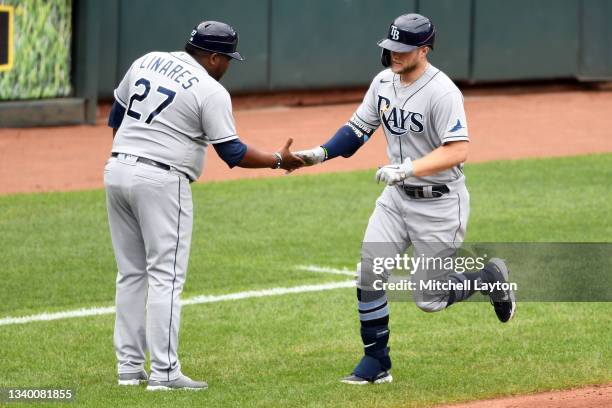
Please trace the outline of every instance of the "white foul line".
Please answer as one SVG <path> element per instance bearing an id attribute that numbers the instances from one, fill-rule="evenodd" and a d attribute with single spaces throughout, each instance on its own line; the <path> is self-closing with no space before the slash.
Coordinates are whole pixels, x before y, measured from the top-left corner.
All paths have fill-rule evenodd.
<path id="1" fill-rule="evenodd" d="M 313 265 L 301 265 L 296 267 L 296 269 L 301 270 L 319 273 L 328 273 L 332 274 L 345 275 L 355 277 L 357 272 L 346 269 L 339 269 L 324 267 Z"/>
<path id="2" fill-rule="evenodd" d="M 343 288 L 354 287 L 355 283 L 351 281 L 336 282 L 321 284 L 306 285 L 291 287 L 281 287 L 268 289 L 247 291 L 232 293 L 221 295 L 203 295 L 190 298 L 181 301 L 181 305 L 189 305 L 227 301 L 254 298 L 274 296 L 297 293 L 315 292 Z M 84 308 L 53 313 L 44 313 L 20 317 L 6 317 L 0 319 L 0 326 L 22 324 L 39 321 L 47 321 L 80 317 L 104 315 L 115 313 L 115 307 L 100 307 L 98 308 Z"/>

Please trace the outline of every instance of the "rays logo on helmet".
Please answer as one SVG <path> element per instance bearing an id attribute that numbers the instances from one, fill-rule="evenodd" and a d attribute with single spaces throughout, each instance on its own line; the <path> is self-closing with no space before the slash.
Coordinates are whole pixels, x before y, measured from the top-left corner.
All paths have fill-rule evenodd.
<path id="1" fill-rule="evenodd" d="M 423 114 L 416 112 L 406 111 L 400 108 L 395 107 L 391 107 L 390 100 L 378 94 L 378 110 L 384 126 L 392 135 L 400 136 L 404 134 L 409 130 L 412 132 L 418 133 L 423 132 L 424 128 L 423 121 Z"/>
<path id="2" fill-rule="evenodd" d="M 391 25 L 390 34 L 391 39 L 396 40 L 400 39 L 399 38 L 399 32 L 398 28 L 394 25 Z"/>

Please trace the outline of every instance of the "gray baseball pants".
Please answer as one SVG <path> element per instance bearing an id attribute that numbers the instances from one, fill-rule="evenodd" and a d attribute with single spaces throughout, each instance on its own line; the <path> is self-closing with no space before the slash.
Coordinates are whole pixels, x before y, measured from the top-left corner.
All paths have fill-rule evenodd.
<path id="1" fill-rule="evenodd" d="M 449 193 L 437 198 L 410 198 L 397 186 L 389 186 L 384 189 L 369 220 L 364 237 L 361 254 L 361 262 L 358 266 L 359 285 L 362 290 L 372 290 L 372 282 L 381 276 L 372 273 L 374 258 L 392 258 L 403 255 L 412 244 L 414 248 L 414 256 L 434 257 L 460 247 L 464 238 L 469 217 L 469 196 L 463 177 L 449 184 Z M 442 310 L 447 306 L 448 292 L 439 290 L 417 290 L 412 292 L 415 303 L 422 311 L 433 312 Z M 449 271 L 420 268 L 410 277 L 413 282 L 432 280 L 447 280 Z"/>
<path id="2" fill-rule="evenodd" d="M 110 231 L 118 270 L 116 282 L 116 314 L 114 341 L 119 373 L 139 372 L 144 369 L 146 351 L 150 351 L 151 369 L 151 380 L 172 381 L 180 375 L 180 365 L 177 352 L 178 347 L 181 305 L 179 299 L 186 277 L 192 230 L 193 208 L 189 180 L 181 173 L 173 170 L 167 171 L 150 165 L 137 162 L 135 156 L 121 154 L 116 158 L 110 158 L 105 167 L 104 175 Z"/>

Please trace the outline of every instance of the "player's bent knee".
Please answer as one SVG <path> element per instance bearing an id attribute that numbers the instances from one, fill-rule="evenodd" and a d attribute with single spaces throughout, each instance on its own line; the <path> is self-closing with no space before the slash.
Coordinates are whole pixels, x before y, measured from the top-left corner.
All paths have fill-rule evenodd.
<path id="1" fill-rule="evenodd" d="M 377 276 L 373 271 L 370 263 L 364 262 L 358 262 L 356 268 L 356 284 L 357 288 L 364 290 L 373 290 L 373 283 Z"/>
<path id="2" fill-rule="evenodd" d="M 426 301 L 420 300 L 415 302 L 416 306 L 421 310 L 428 313 L 432 313 L 440 311 L 445 309 L 447 305 L 447 301 Z"/>

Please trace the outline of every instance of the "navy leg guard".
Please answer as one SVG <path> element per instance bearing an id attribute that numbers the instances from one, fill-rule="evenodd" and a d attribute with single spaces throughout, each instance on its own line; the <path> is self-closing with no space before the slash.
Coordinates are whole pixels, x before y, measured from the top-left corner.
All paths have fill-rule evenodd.
<path id="1" fill-rule="evenodd" d="M 366 379 L 371 380 L 377 377 L 381 372 L 388 371 L 392 365 L 389 353 L 390 349 L 387 345 L 390 332 L 387 325 L 382 325 L 371 327 L 361 327 L 361 335 L 364 346 L 364 356 L 353 371 L 353 374 Z"/>
<path id="2" fill-rule="evenodd" d="M 379 360 L 369 355 L 365 355 L 354 369 L 353 374 L 357 376 L 365 379 L 369 381 L 372 381 L 382 372 L 388 371 Z M 390 360 L 387 355 L 387 357 L 390 366 Z"/>

